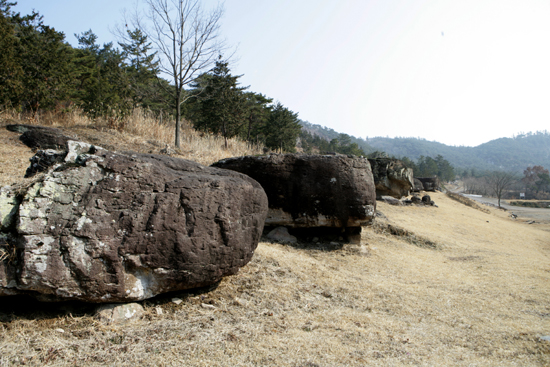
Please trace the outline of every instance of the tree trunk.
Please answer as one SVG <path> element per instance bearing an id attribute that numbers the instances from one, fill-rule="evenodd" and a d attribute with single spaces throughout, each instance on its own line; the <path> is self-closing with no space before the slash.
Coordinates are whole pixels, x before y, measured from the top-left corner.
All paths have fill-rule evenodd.
<path id="1" fill-rule="evenodd" d="M 226 130 L 226 124 L 225 119 L 222 123 L 222 133 L 224 137 L 225 148 L 227 151 L 228 146 Z"/>
<path id="2" fill-rule="evenodd" d="M 249 121 L 247 135 L 247 140 L 250 144 L 250 138 L 252 122 L 253 120 L 252 115 L 249 116 Z"/>
<path id="3" fill-rule="evenodd" d="M 181 91 L 177 91 L 176 96 L 176 110 L 175 125 L 176 123 L 175 130 L 175 144 L 176 148 L 180 149 L 180 128 L 181 110 L 180 99 L 181 95 Z"/>

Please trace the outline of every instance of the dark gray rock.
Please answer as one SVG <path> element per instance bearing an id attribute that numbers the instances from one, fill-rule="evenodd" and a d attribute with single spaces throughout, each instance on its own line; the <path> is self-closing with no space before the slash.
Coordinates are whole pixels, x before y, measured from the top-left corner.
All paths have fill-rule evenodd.
<path id="1" fill-rule="evenodd" d="M 7 130 L 22 133 L 20 140 L 26 145 L 33 149 L 42 149 L 65 150 L 67 149 L 66 145 L 68 140 L 75 140 L 66 136 L 58 129 L 47 127 L 32 125 L 18 124 L 6 125 Z"/>
<path id="2" fill-rule="evenodd" d="M 431 198 L 429 195 L 424 195 L 421 200 L 424 205 L 434 206 L 435 204 L 435 203 Z"/>
<path id="3" fill-rule="evenodd" d="M 391 196 L 383 196 L 379 199 L 382 201 L 388 204 L 396 206 L 403 206 L 404 204 L 403 202 Z"/>
<path id="4" fill-rule="evenodd" d="M 440 182 L 438 178 L 436 177 L 428 177 L 426 178 L 417 178 L 422 184 L 425 191 L 430 191 L 435 192 L 435 191 L 440 189 Z"/>
<path id="5" fill-rule="evenodd" d="M 376 204 L 374 184 L 369 162 L 363 158 L 340 155 L 273 154 L 265 156 L 249 156 L 225 159 L 213 164 L 213 166 L 244 173 L 259 182 L 266 192 L 269 202 L 269 212 L 265 226 L 284 226 L 293 228 L 329 227 L 344 228 L 360 227 L 371 223 L 374 216 Z M 351 230 L 349 235 L 357 237 L 357 231 Z"/>
<path id="6" fill-rule="evenodd" d="M 391 196 L 400 199 L 409 195 L 414 186 L 413 171 L 405 166 L 402 161 L 390 158 L 374 158 L 369 159 L 376 188 L 376 196 L 379 200 L 383 196 Z"/>
<path id="7" fill-rule="evenodd" d="M 127 156 L 110 152 L 83 143 L 67 142 L 69 148 L 63 162 L 56 161 L 46 174 L 39 176 L 26 187 L 7 187 L 0 190 L 0 295 L 29 294 L 41 299 L 53 301 L 71 299 L 104 303 L 142 300 L 161 293 L 211 285 L 221 280 L 223 276 L 234 274 L 251 259 L 262 232 L 267 211 L 267 198 L 263 189 L 256 181 L 240 173 L 204 166 L 194 162 L 164 156 L 140 155 Z"/>
<path id="8" fill-rule="evenodd" d="M 31 177 L 38 173 L 43 172 L 47 170 L 51 167 L 57 164 L 64 162 L 67 152 L 62 150 L 62 151 L 50 149 L 40 150 L 30 159 L 31 165 L 27 169 L 24 177 L 27 178 Z"/>
<path id="9" fill-rule="evenodd" d="M 423 190 L 424 190 L 424 188 L 421 181 L 419 179 L 415 178 L 414 179 L 414 186 L 412 191 L 415 192 L 419 192 Z"/>

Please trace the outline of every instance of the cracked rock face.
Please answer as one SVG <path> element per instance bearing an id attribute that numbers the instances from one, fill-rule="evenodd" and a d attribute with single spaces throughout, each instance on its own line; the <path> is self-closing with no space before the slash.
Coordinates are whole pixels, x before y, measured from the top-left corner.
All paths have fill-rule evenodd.
<path id="1" fill-rule="evenodd" d="M 391 196 L 398 199 L 409 196 L 414 187 L 414 179 L 412 169 L 406 167 L 401 160 L 389 158 L 375 158 L 373 159 L 368 159 L 371 165 L 376 187 L 376 195 L 378 199 L 382 199 L 383 196 Z"/>
<path id="2" fill-rule="evenodd" d="M 223 276 L 234 274 L 251 259 L 262 232 L 267 212 L 267 198 L 261 186 L 251 178 L 236 172 L 203 166 L 195 162 L 155 155 L 121 155 L 78 142 L 68 141 L 66 153 L 55 153 L 48 172 L 38 176 L 26 187 L 4 187 L 0 192 L 0 295 L 29 294 L 39 299 L 52 301 L 73 299 L 91 302 L 126 302 L 146 299 L 161 293 L 210 285 L 220 281 Z"/>
<path id="3" fill-rule="evenodd" d="M 269 200 L 269 213 L 265 224 L 269 226 L 284 226 L 298 228 L 321 227 L 336 227 L 340 228 L 357 227 L 370 224 L 374 216 L 376 204 L 373 178 L 369 162 L 363 158 L 338 155 L 275 154 L 265 156 L 249 156 L 225 159 L 215 163 L 213 166 L 233 170 L 248 175 L 260 183 L 266 192 Z"/>

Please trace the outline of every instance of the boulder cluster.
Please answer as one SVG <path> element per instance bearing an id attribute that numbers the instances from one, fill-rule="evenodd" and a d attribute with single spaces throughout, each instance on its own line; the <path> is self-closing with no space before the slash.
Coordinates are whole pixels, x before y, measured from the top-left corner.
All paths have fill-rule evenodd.
<path id="1" fill-rule="evenodd" d="M 411 170 L 395 159 L 370 159 L 345 155 L 273 154 L 224 159 L 208 167 L 187 160 L 171 157 L 169 151 L 161 155 L 113 152 L 68 137 L 56 129 L 24 125 L 9 125 L 8 129 L 22 133 L 20 140 L 36 151 L 25 174 L 26 183 L 0 188 L 0 296 L 27 294 L 46 301 L 75 300 L 97 303 L 127 302 L 143 300 L 162 293 L 212 285 L 249 262 L 263 233 L 269 233 L 268 238 L 288 242 L 297 242 L 296 235 L 305 229 L 313 229 L 316 237 L 331 231 L 350 242 L 360 242 L 361 227 L 371 224 L 375 217 L 376 199 L 400 201 L 418 186 Z M 429 196 L 412 196 L 411 204 L 434 205 Z"/>

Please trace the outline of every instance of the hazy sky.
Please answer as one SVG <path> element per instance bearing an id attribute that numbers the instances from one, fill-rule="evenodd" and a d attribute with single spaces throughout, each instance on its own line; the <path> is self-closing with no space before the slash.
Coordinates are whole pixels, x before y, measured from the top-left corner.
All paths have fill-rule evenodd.
<path id="1" fill-rule="evenodd" d="M 389 136 L 420 137 L 452 145 L 476 145 L 501 137 L 510 137 L 517 133 L 550 129 L 550 0 L 432 0 L 226 0 L 222 31 L 229 44 L 237 46 L 238 62 L 231 67 L 233 75 L 244 74 L 240 81 L 252 91 L 267 95 L 297 113 L 301 119 L 359 137 Z M 123 8 L 133 9 L 134 0 L 19 0 L 15 10 L 27 14 L 34 8 L 44 15 L 45 23 L 65 33 L 69 42 L 76 46 L 74 34 L 93 29 L 102 44 L 116 39 L 108 31 L 121 21 Z M 206 8 L 216 5 L 216 1 L 202 0 Z"/>

